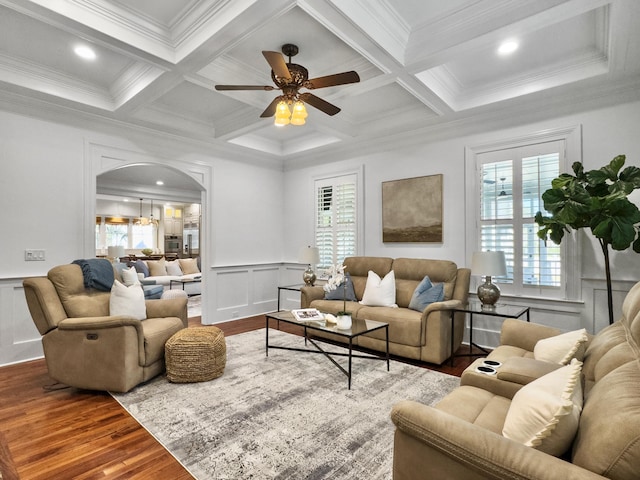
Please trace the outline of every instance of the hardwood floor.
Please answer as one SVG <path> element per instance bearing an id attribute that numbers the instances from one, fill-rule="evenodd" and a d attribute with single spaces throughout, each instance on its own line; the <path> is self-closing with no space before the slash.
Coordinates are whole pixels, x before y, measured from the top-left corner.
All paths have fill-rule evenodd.
<path id="1" fill-rule="evenodd" d="M 0 368 L 0 474 L 0 479 L 44 480 L 97 479 L 164 479 L 181 480 L 194 478 L 107 393 L 84 391 L 72 388 L 56 389 L 48 375 L 44 360 L 36 360 Z M 217 324 L 227 336 L 233 335 L 265 327 L 264 315 L 252 318 Z M 424 364 L 420 366 L 459 376 L 472 360 L 467 357 L 457 357 L 452 367 L 448 365 L 439 366 Z M 200 317 L 189 319 L 190 326 L 200 326 Z M 280 328 L 296 333 L 295 327 L 282 324 Z"/>

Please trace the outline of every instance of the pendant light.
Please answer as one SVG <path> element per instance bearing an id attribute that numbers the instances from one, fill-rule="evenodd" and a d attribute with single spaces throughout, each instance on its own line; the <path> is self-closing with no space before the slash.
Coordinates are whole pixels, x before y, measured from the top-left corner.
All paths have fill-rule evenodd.
<path id="1" fill-rule="evenodd" d="M 153 217 L 153 199 L 151 199 L 150 214 L 149 220 L 149 224 L 150 224 L 157 227 L 159 223 L 159 221 Z"/>
<path id="2" fill-rule="evenodd" d="M 144 199 L 140 198 L 140 214 L 138 218 L 134 220 L 134 225 L 141 225 L 139 226 L 148 225 L 150 220 L 142 216 L 142 204 L 143 200 Z"/>

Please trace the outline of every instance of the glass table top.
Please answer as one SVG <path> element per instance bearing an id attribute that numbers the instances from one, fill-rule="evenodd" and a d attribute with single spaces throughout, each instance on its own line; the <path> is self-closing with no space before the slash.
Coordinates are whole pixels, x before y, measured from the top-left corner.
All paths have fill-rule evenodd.
<path id="1" fill-rule="evenodd" d="M 354 336 L 373 331 L 384 327 L 388 325 L 387 323 L 372 320 L 360 319 L 352 319 L 352 325 L 350 329 L 338 329 L 335 324 L 328 323 L 324 320 L 300 321 L 296 319 L 290 311 L 282 310 L 282 311 L 267 313 L 266 317 L 287 322 L 344 336 Z"/>

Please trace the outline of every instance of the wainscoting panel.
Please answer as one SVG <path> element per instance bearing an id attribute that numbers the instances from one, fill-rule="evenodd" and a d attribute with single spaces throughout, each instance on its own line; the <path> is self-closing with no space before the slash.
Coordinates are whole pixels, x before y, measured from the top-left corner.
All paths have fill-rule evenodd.
<path id="1" fill-rule="evenodd" d="M 278 284 L 279 280 L 280 268 L 273 266 L 269 267 L 255 269 L 252 278 L 252 283 L 254 303 L 257 305 L 263 304 L 267 308 L 271 308 L 274 297 L 273 283 Z"/>
<path id="2" fill-rule="evenodd" d="M 302 274 L 306 267 L 296 264 L 271 263 L 270 264 L 211 266 L 211 287 L 207 289 L 209 312 L 201 321 L 206 324 L 211 324 L 263 314 L 277 309 L 278 301 L 278 285 L 285 285 L 298 284 L 302 282 Z M 281 308 L 296 308 L 299 304 L 299 292 L 289 292 L 295 294 L 296 302 L 281 303 Z"/>
<path id="3" fill-rule="evenodd" d="M 566 331 L 576 330 L 582 328 L 593 334 L 597 333 L 609 324 L 608 315 L 606 281 L 599 279 L 583 279 L 581 285 L 582 301 L 565 301 L 530 299 L 502 296 L 500 302 L 530 307 L 530 317 L 532 322 L 550 326 Z M 479 345 L 491 348 L 500 345 L 500 332 L 504 319 L 474 314 L 474 321 L 473 342 Z M 627 293 L 635 283 L 634 281 L 613 281 L 612 285 L 614 314 L 614 321 L 620 318 L 622 311 L 621 307 Z M 463 342 L 468 343 L 469 339 L 469 321 L 467 316 L 465 333 Z"/>
<path id="4" fill-rule="evenodd" d="M 582 283 L 582 295 L 586 303 L 588 298 L 592 301 L 587 303 L 589 306 L 585 316 L 589 319 L 589 326 L 585 326 L 589 331 L 596 332 L 609 325 L 606 282 L 592 279 L 585 279 Z M 612 287 L 613 309 L 613 317 L 614 321 L 620 318 L 622 313 L 622 304 L 627 293 L 633 286 L 636 283 L 632 281 L 612 281 Z"/>
<path id="5" fill-rule="evenodd" d="M 28 309 L 22 285 L 22 279 L 0 280 L 0 365 L 5 365 L 42 357 L 43 353 L 41 341 L 41 337 L 32 320 Z"/>
<path id="6" fill-rule="evenodd" d="M 217 304 L 219 309 L 224 310 L 243 308 L 247 307 L 249 303 L 249 280 L 252 275 L 252 270 L 245 268 L 234 270 L 218 272 L 216 276 L 215 281 L 217 288 Z"/>

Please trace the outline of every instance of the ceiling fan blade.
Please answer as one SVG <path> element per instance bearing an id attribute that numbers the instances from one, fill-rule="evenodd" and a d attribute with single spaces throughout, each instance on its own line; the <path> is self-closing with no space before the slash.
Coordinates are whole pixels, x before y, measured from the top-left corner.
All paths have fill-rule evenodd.
<path id="1" fill-rule="evenodd" d="M 268 51 L 262 51 L 263 55 L 271 67 L 276 76 L 283 79 L 291 80 L 291 75 L 287 66 L 285 60 L 283 56 L 280 52 Z"/>
<path id="2" fill-rule="evenodd" d="M 334 105 L 310 93 L 306 92 L 299 95 L 300 99 L 304 102 L 320 110 L 328 115 L 332 116 L 338 113 L 341 109 Z"/>
<path id="3" fill-rule="evenodd" d="M 322 88 L 345 84 L 356 83 L 360 81 L 359 75 L 354 71 L 345 72 L 316 78 L 307 81 L 304 86 L 309 89 L 313 89 Z"/>
<path id="4" fill-rule="evenodd" d="M 240 90 L 259 90 L 270 91 L 276 88 L 272 86 L 267 86 L 245 85 L 215 85 L 215 90 L 221 91 Z"/>
<path id="5" fill-rule="evenodd" d="M 276 112 L 277 105 L 282 98 L 282 96 L 277 96 L 269 105 L 265 110 L 260 116 L 261 118 L 265 118 L 273 116 Z"/>

